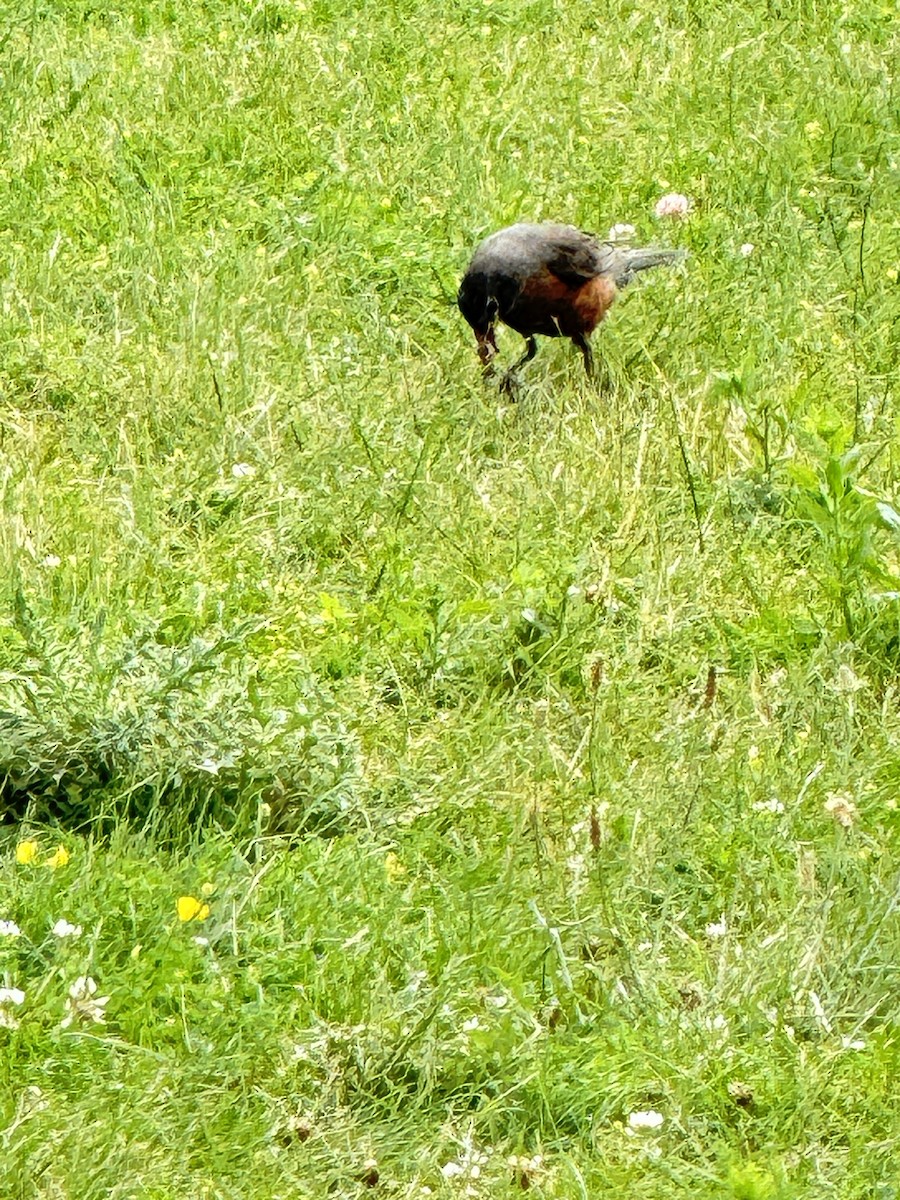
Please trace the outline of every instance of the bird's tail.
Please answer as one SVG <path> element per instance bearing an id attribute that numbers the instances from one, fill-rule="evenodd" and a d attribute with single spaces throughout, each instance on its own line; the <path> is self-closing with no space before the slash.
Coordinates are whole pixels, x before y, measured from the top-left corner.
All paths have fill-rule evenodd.
<path id="1" fill-rule="evenodd" d="M 688 251 L 680 249 L 674 250 L 650 249 L 628 249 L 621 252 L 622 256 L 620 262 L 616 264 L 618 268 L 615 275 L 615 282 L 617 286 L 624 287 L 640 272 L 661 265 L 674 265 L 683 261 L 688 257 Z"/>

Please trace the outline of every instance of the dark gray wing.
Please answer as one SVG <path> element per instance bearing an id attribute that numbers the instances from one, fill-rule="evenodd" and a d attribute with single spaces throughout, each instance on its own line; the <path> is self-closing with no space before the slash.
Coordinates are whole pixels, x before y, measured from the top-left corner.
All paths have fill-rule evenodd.
<path id="1" fill-rule="evenodd" d="M 545 237 L 545 265 L 554 275 L 572 287 L 579 287 L 597 276 L 616 275 L 619 264 L 617 260 L 621 252 L 609 245 L 596 241 L 592 236 L 573 227 L 557 226 L 548 228 Z"/>

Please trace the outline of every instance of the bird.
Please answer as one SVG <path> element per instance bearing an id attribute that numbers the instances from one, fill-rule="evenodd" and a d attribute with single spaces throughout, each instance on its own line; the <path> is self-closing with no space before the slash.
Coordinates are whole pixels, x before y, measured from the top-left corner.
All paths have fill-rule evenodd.
<path id="1" fill-rule="evenodd" d="M 489 235 L 477 248 L 460 283 L 457 300 L 460 311 L 473 330 L 486 376 L 492 374 L 492 361 L 498 352 L 494 328 L 499 320 L 526 338 L 526 352 L 504 376 L 501 386 L 512 392 L 520 368 L 533 359 L 537 351 L 536 336 L 567 337 L 581 352 L 588 379 L 594 374 L 594 362 L 589 337 L 622 289 L 641 271 L 660 265 L 678 263 L 688 256 L 686 251 L 651 248 L 631 248 L 600 240 L 594 235 L 567 224 L 517 223 Z"/>

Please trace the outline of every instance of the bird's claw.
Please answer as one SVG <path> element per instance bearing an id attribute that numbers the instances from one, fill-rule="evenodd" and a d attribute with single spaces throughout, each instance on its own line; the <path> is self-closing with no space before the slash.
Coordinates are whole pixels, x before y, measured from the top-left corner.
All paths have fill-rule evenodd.
<path id="1" fill-rule="evenodd" d="M 500 378 L 499 387 L 500 394 L 506 397 L 513 402 L 517 402 L 519 397 L 520 380 L 517 373 L 513 370 L 509 370 Z"/>

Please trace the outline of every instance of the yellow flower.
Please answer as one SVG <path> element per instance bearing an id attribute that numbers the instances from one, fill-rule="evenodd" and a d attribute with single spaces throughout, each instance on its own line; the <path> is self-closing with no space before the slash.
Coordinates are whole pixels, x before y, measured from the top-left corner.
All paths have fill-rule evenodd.
<path id="1" fill-rule="evenodd" d="M 385 856 L 384 865 L 387 878 L 391 881 L 395 880 L 405 874 L 407 869 L 397 856 L 393 851 L 389 851 Z"/>
<path id="2" fill-rule="evenodd" d="M 17 844 L 15 855 L 17 864 L 26 865 L 33 863 L 38 853 L 38 843 L 34 840 L 26 840 Z"/>
<path id="3" fill-rule="evenodd" d="M 70 854 L 64 847 L 60 845 L 53 854 L 46 861 L 45 865 L 53 869 L 67 865 L 70 860 Z"/>
<path id="4" fill-rule="evenodd" d="M 179 919 L 184 923 L 193 920 L 204 921 L 210 914 L 210 906 L 192 896 L 182 896 L 178 898 L 176 907 Z"/>

